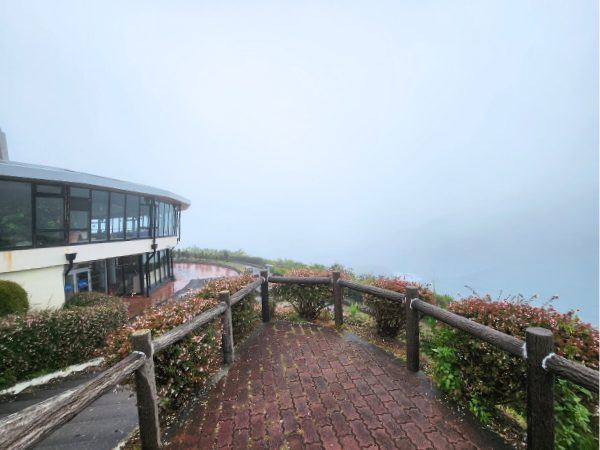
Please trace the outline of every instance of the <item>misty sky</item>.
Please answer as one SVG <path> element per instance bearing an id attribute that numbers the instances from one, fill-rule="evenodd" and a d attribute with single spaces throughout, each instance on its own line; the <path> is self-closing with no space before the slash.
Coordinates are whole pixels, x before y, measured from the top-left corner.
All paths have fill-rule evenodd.
<path id="1" fill-rule="evenodd" d="M 103 2 L 0 0 L 0 127 L 7 135 L 10 159 L 62 167 L 154 185 L 190 198 L 193 206 L 184 213 L 182 245 L 246 250 L 250 254 L 325 263 L 339 262 L 361 272 L 415 275 L 441 292 L 466 294 L 465 283 L 482 293 L 538 293 L 542 299 L 559 294 L 558 309 L 580 308 L 583 318 L 598 325 L 598 1 L 383 1 Z"/>

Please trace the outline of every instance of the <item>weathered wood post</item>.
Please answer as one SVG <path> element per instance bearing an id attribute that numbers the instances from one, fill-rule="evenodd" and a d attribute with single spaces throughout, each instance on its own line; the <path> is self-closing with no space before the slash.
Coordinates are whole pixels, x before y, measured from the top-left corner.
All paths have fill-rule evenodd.
<path id="1" fill-rule="evenodd" d="M 260 272 L 260 276 L 264 279 L 261 285 L 261 292 L 262 314 L 262 322 L 266 323 L 270 321 L 269 299 L 268 284 L 268 270 L 264 270 Z"/>
<path id="2" fill-rule="evenodd" d="M 554 375 L 542 367 L 543 359 L 554 351 L 554 341 L 552 332 L 548 329 L 537 327 L 528 327 L 526 331 L 527 375 L 527 450 L 552 450 L 554 446 Z"/>
<path id="3" fill-rule="evenodd" d="M 333 271 L 331 279 L 332 279 L 333 294 L 334 302 L 334 309 L 335 325 L 340 327 L 343 323 L 343 318 L 342 295 L 342 287 L 338 283 L 340 276 L 340 271 Z"/>
<path id="4" fill-rule="evenodd" d="M 131 342 L 132 350 L 142 352 L 146 355 L 147 359 L 144 365 L 139 368 L 135 373 L 135 379 L 141 443 L 144 450 L 158 450 L 161 446 L 160 428 L 158 414 L 158 408 L 154 366 L 153 357 L 153 349 L 150 330 L 137 330 L 132 333 Z"/>
<path id="5" fill-rule="evenodd" d="M 222 340 L 223 360 L 225 364 L 231 364 L 234 360 L 234 347 L 233 336 L 232 317 L 230 295 L 229 291 L 223 291 L 219 293 L 219 300 L 226 304 L 227 308 L 222 317 Z"/>
<path id="6" fill-rule="evenodd" d="M 419 298 L 418 287 L 412 286 L 406 289 L 405 303 L 406 321 L 406 338 L 407 366 L 408 370 L 415 372 L 419 372 L 419 356 L 420 352 L 419 327 L 419 312 L 415 309 L 411 308 L 411 300 Z"/>

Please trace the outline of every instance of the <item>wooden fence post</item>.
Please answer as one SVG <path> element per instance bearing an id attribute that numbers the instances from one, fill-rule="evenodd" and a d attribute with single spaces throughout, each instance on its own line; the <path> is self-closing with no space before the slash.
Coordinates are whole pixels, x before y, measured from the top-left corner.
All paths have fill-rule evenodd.
<path id="1" fill-rule="evenodd" d="M 222 317 L 222 340 L 223 360 L 225 364 L 231 364 L 234 360 L 234 347 L 233 336 L 232 317 L 230 295 L 229 291 L 223 291 L 219 293 L 219 300 L 226 304 L 227 308 Z"/>
<path id="2" fill-rule="evenodd" d="M 411 286 L 406 289 L 405 303 L 406 321 L 406 338 L 407 366 L 408 370 L 415 372 L 419 372 L 419 356 L 420 352 L 419 327 L 419 312 L 415 309 L 411 308 L 411 300 L 419 298 L 418 287 Z"/>
<path id="3" fill-rule="evenodd" d="M 340 327 L 343 323 L 343 318 L 342 295 L 342 287 L 338 283 L 340 276 L 340 271 L 332 271 L 332 281 L 334 304 L 334 309 L 335 325 Z"/>
<path id="4" fill-rule="evenodd" d="M 527 375 L 527 450 L 552 450 L 554 446 L 554 375 L 542 367 L 543 359 L 554 350 L 554 341 L 552 332 L 548 329 L 537 327 L 528 327 L 526 331 Z"/>
<path id="5" fill-rule="evenodd" d="M 144 365 L 137 369 L 135 373 L 138 416 L 139 416 L 140 439 L 144 450 L 158 450 L 161 446 L 160 428 L 158 414 L 158 408 L 154 366 L 153 357 L 153 348 L 150 330 L 137 330 L 132 333 L 131 342 L 132 350 L 142 352 L 146 355 L 147 359 Z"/>
<path id="6" fill-rule="evenodd" d="M 268 284 L 268 270 L 264 270 L 260 272 L 260 275 L 264 280 L 261 285 L 261 292 L 262 314 L 262 320 L 265 324 L 270 321 L 269 299 Z"/>

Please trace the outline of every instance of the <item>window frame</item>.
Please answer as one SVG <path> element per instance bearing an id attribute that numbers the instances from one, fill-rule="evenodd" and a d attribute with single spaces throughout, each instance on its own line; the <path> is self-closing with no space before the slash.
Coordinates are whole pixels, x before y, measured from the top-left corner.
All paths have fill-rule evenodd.
<path id="1" fill-rule="evenodd" d="M 30 219 L 31 235 L 31 245 L 5 247 L 0 249 L 0 252 L 44 248 L 62 247 L 137 240 L 149 240 L 166 237 L 175 237 L 179 239 L 181 228 L 181 205 L 172 200 L 149 194 L 106 188 L 100 186 L 45 180 L 40 180 L 7 176 L 0 176 L 0 181 L 23 183 L 28 184 L 30 188 L 30 201 L 31 215 Z M 42 198 L 54 198 L 62 200 L 62 228 L 51 229 L 38 227 L 38 201 Z M 108 201 L 106 238 L 102 240 L 92 240 L 93 195 L 94 191 L 101 192 L 108 194 Z M 88 189 L 88 206 L 86 211 L 88 215 L 87 228 L 71 228 L 71 189 Z M 111 227 L 112 213 L 111 203 L 113 194 L 124 195 L 123 220 L 123 238 L 111 239 Z M 127 205 L 128 197 L 136 196 L 138 200 L 137 221 L 135 236 L 127 237 Z M 38 245 L 38 237 L 50 232 L 63 234 L 60 242 L 49 245 Z M 88 235 L 86 240 L 75 242 L 69 242 L 69 235 L 71 231 L 85 231 Z M 142 205 L 148 211 L 148 223 L 146 227 L 141 227 Z M 60 189 L 60 193 L 43 192 L 43 185 Z M 147 232 L 147 236 L 141 236 L 143 230 Z M 38 193 L 38 186 L 42 188 Z"/>

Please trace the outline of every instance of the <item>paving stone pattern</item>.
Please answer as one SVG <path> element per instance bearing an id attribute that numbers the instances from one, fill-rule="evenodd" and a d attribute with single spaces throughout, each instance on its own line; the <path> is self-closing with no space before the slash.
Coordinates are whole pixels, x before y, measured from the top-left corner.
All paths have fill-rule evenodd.
<path id="1" fill-rule="evenodd" d="M 314 326 L 276 322 L 266 325 L 243 344 L 227 376 L 223 378 L 212 392 L 207 403 L 200 406 L 167 447 L 172 450 L 198 448 L 279 449 L 490 449 L 507 448 L 496 438 L 453 413 L 424 382 L 423 377 L 409 372 L 390 356 L 329 329 Z"/>

